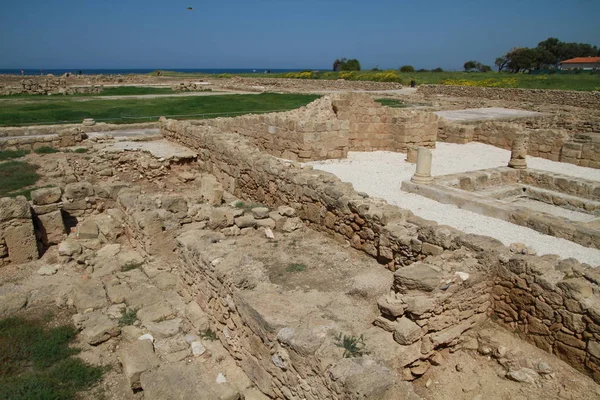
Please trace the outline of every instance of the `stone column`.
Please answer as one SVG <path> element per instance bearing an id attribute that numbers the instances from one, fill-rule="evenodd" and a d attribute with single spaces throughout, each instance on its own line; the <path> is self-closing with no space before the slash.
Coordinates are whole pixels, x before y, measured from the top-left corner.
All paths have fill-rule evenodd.
<path id="1" fill-rule="evenodd" d="M 407 151 L 407 156 L 406 161 L 409 163 L 413 163 L 413 164 L 417 162 L 417 158 L 418 148 L 415 146 L 408 146 Z"/>
<path id="2" fill-rule="evenodd" d="M 416 171 L 414 175 L 412 176 L 411 181 L 418 184 L 425 184 L 429 183 L 433 181 L 431 174 L 432 158 L 432 150 L 422 147 L 418 147 Z"/>
<path id="3" fill-rule="evenodd" d="M 517 169 L 523 169 L 527 168 L 526 159 L 529 141 L 529 134 L 525 132 L 516 132 L 512 143 L 511 154 L 511 158 L 508 164 L 509 167 Z"/>

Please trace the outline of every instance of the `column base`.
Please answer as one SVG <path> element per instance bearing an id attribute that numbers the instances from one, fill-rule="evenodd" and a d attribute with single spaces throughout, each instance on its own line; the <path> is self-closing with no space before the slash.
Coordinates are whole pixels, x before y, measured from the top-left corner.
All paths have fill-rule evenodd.
<path id="1" fill-rule="evenodd" d="M 415 174 L 411 177 L 411 182 L 419 184 L 428 184 L 432 182 L 433 182 L 433 177 L 429 175 L 430 176 L 426 176 Z"/>

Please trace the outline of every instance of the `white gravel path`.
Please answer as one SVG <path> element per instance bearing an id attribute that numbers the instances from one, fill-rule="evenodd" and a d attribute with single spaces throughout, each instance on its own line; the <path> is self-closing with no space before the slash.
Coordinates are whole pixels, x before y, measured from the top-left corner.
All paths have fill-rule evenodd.
<path id="1" fill-rule="evenodd" d="M 333 173 L 343 181 L 352 183 L 355 189 L 383 199 L 402 208 L 409 209 L 420 217 L 454 227 L 464 232 L 494 237 L 507 245 L 514 243 L 524 243 L 541 255 L 548 254 L 557 254 L 562 258 L 572 258 L 596 266 L 600 265 L 600 250 L 588 248 L 569 241 L 542 234 L 530 229 L 501 220 L 460 209 L 453 205 L 443 204 L 416 194 L 401 191 L 401 182 L 410 179 L 416 166 L 405 161 L 405 154 L 382 151 L 376 152 L 350 152 L 347 159 L 339 160 L 330 160 L 308 163 L 315 168 Z M 510 152 L 505 150 L 479 143 L 471 143 L 464 145 L 437 143 L 437 147 L 434 151 L 432 170 L 433 175 L 442 175 L 505 166 L 510 158 Z M 533 157 L 527 157 L 528 167 L 594 180 L 600 181 L 600 170 L 576 166 Z"/>

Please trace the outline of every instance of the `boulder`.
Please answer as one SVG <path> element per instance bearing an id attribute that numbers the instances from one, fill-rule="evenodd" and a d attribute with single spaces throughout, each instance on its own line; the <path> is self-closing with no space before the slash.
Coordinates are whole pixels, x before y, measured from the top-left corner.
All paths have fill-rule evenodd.
<path id="1" fill-rule="evenodd" d="M 409 345 L 415 342 L 421 338 L 422 334 L 421 328 L 417 324 L 406 317 L 403 317 L 396 321 L 395 330 L 393 336 L 395 341 L 402 345 Z"/>
<path id="2" fill-rule="evenodd" d="M 82 246 L 78 242 L 68 239 L 60 243 L 58 250 L 59 255 L 63 256 L 67 256 L 71 257 L 76 256 L 82 253 Z"/>
<path id="3" fill-rule="evenodd" d="M 62 194 L 61 188 L 56 187 L 50 188 L 43 188 L 35 190 L 31 192 L 31 198 L 34 205 L 46 205 L 56 203 L 60 201 Z"/>
<path id="4" fill-rule="evenodd" d="M 138 340 L 124 346 L 119 355 L 119 359 L 123 367 L 123 371 L 132 389 L 138 389 L 142 388 L 142 384 L 140 382 L 141 374 L 159 366 L 160 362 L 154 351 L 152 341 L 148 340 Z M 174 383 L 174 387 L 178 387 L 178 383 Z M 166 388 L 167 390 L 171 390 L 173 388 Z M 174 398 L 168 396 L 164 398 Z"/>
<path id="5" fill-rule="evenodd" d="M 89 219 L 78 225 L 78 237 L 81 239 L 97 239 L 99 235 L 99 228 L 96 222 L 90 219 Z"/>
<path id="6" fill-rule="evenodd" d="M 64 197 L 68 200 L 76 201 L 81 200 L 85 200 L 85 199 L 94 195 L 94 190 L 92 185 L 88 182 L 82 182 L 71 183 L 65 186 Z"/>
<path id="7" fill-rule="evenodd" d="M 403 292 L 407 290 L 419 290 L 427 292 L 431 292 L 437 288 L 441 279 L 441 273 L 424 263 L 418 262 L 400 269 L 394 273 L 394 284 L 398 291 Z"/>

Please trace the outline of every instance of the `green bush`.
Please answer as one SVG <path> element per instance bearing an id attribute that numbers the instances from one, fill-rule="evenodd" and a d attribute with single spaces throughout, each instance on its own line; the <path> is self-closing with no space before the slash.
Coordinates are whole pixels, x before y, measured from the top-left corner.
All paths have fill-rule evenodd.
<path id="1" fill-rule="evenodd" d="M 20 161 L 8 161 L 0 163 L 0 197 L 9 196 L 15 197 L 17 194 L 12 193 L 14 192 L 35 184 L 40 177 L 36 171 L 39 166 Z"/>
<path id="2" fill-rule="evenodd" d="M 415 72 L 415 68 L 413 66 L 409 65 L 405 65 L 400 68 L 400 72 L 405 73 L 410 73 Z"/>
<path id="3" fill-rule="evenodd" d="M 3 161 L 16 158 L 20 158 L 30 153 L 26 150 L 3 150 L 5 151 L 0 151 L 0 161 Z"/>
<path id="4" fill-rule="evenodd" d="M 59 150 L 49 146 L 43 146 L 34 150 L 35 153 L 38 154 L 50 154 L 59 152 Z"/>

